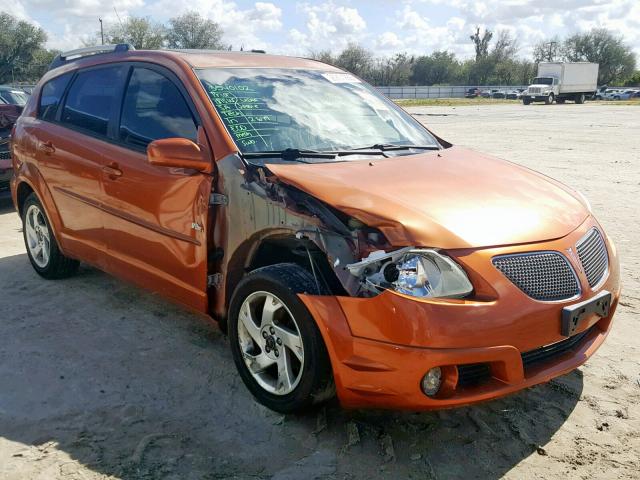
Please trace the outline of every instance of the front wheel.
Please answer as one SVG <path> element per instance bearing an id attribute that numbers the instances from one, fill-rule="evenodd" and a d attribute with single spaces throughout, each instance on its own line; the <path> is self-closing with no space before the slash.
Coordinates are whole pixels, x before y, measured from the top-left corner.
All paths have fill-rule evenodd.
<path id="1" fill-rule="evenodd" d="M 522 100 L 524 105 L 529 105 L 531 103 L 531 99 L 527 97 L 524 97 Z"/>
<path id="2" fill-rule="evenodd" d="M 545 100 L 545 104 L 548 105 L 552 104 L 554 100 L 554 94 L 552 93 L 551 92 Z"/>
<path id="3" fill-rule="evenodd" d="M 57 279 L 69 277 L 76 273 L 79 265 L 78 261 L 64 256 L 60 250 L 54 235 L 53 230 L 42 205 L 35 193 L 31 193 L 27 198 L 22 208 L 23 234 L 25 244 L 30 262 L 38 274 L 47 279 Z"/>
<path id="4" fill-rule="evenodd" d="M 335 392 L 328 354 L 321 335 L 312 317 L 299 297 L 299 293 L 317 294 L 318 287 L 312 275 L 296 264 L 284 263 L 258 269 L 250 273 L 240 282 L 233 295 L 229 310 L 229 340 L 235 364 L 244 383 L 258 401 L 269 408 L 282 413 L 289 413 L 302 411 L 333 396 Z"/>

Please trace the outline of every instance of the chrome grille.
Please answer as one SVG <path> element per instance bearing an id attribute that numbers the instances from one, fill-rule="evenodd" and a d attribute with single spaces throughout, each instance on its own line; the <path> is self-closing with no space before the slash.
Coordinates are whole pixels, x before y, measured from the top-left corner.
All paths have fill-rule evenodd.
<path id="1" fill-rule="evenodd" d="M 538 94 L 542 91 L 540 87 L 531 87 L 528 89 L 529 93 Z"/>
<path id="2" fill-rule="evenodd" d="M 564 256 L 557 252 L 533 252 L 529 253 L 495 256 L 492 261 L 495 267 L 503 273 L 516 286 L 533 299 L 544 301 L 555 301 L 568 299 L 578 295 L 580 291 L 579 285 L 574 271 Z"/>
<path id="3" fill-rule="evenodd" d="M 589 284 L 592 287 L 598 284 L 602 279 L 608 268 L 608 256 L 606 246 L 603 238 L 600 232 L 595 227 L 584 236 L 576 245 L 577 252 Z"/>

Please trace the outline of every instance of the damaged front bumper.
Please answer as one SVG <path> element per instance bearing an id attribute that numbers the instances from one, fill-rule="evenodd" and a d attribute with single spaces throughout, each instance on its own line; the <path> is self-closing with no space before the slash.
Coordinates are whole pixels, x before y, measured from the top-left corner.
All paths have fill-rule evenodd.
<path id="1" fill-rule="evenodd" d="M 558 302 L 539 302 L 528 297 L 490 264 L 495 255 L 530 251 L 551 250 L 565 253 L 596 224 L 593 219 L 589 219 L 567 237 L 541 244 L 477 250 L 450 252 L 465 268 L 472 279 L 482 271 L 484 282 L 478 286 L 473 299 L 414 299 L 388 290 L 373 298 L 339 297 L 300 295 L 316 321 L 325 341 L 332 363 L 338 396 L 345 407 L 358 408 L 366 407 L 423 410 L 460 406 L 499 397 L 567 373 L 585 362 L 599 347 L 608 333 L 620 294 L 619 269 L 615 248 L 607 238 L 609 269 L 605 280 L 594 290 L 590 288 L 576 258 L 566 255 L 578 274 L 582 292 L 579 298 Z M 610 307 L 606 318 L 594 313 L 586 315 L 571 338 L 561 334 L 563 308 L 595 297 L 604 290 L 612 293 Z M 432 367 L 441 367 L 444 379 L 439 393 L 432 398 L 424 394 L 420 386 L 423 377 Z"/>

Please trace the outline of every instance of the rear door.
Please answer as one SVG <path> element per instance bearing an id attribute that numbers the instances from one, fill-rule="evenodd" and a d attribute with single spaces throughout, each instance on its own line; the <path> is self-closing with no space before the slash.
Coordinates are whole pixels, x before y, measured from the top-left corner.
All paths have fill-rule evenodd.
<path id="1" fill-rule="evenodd" d="M 162 138 L 184 137 L 200 144 L 203 151 L 211 152 L 192 102 L 181 83 L 171 72 L 154 65 L 136 64 L 130 69 L 121 105 L 116 142 L 104 150 L 108 170 L 103 176 L 105 195 L 105 232 L 107 240 L 108 269 L 114 273 L 173 298 L 200 311 L 207 311 L 207 243 L 205 234 L 212 176 L 191 170 L 153 166 L 147 162 L 146 147 L 151 141 Z"/>
<path id="2" fill-rule="evenodd" d="M 103 150 L 109 143 L 117 102 L 124 84 L 126 69 L 120 66 L 107 65 L 88 69 L 54 78 L 42 87 L 38 116 L 32 127 L 35 134 L 38 166 L 52 195 L 62 222 L 59 240 L 66 252 L 95 265 L 104 266 L 104 251 L 103 218 L 101 206 L 103 200 L 102 179 L 104 163 Z"/>

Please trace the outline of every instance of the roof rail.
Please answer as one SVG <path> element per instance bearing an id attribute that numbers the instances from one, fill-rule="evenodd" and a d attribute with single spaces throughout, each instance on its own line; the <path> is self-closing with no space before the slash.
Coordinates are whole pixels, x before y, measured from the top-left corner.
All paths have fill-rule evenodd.
<path id="1" fill-rule="evenodd" d="M 69 62 L 77 60 L 81 58 L 98 54 L 124 52 L 136 49 L 130 44 L 126 43 L 110 45 L 101 45 L 76 49 L 61 53 L 55 57 L 49 66 L 48 70 L 56 68 Z"/>

